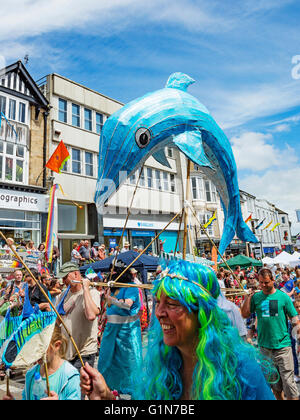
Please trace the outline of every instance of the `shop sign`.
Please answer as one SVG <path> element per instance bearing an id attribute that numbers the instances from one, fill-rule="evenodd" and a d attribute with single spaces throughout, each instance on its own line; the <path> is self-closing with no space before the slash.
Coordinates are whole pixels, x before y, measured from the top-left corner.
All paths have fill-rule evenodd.
<path id="1" fill-rule="evenodd" d="M 29 193 L 28 192 L 16 191 L 5 189 L 0 189 L 0 208 L 5 209 L 33 211 L 38 212 L 47 212 L 47 200 L 48 196 L 43 194 Z"/>
<path id="2" fill-rule="evenodd" d="M 139 230 L 133 230 L 131 231 L 132 237 L 155 237 L 155 231 Z"/>

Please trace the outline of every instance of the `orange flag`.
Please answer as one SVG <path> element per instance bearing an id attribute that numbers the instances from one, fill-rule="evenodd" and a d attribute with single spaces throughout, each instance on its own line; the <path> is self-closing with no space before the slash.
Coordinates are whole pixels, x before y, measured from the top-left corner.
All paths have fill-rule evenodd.
<path id="1" fill-rule="evenodd" d="M 212 249 L 212 255 L 211 259 L 213 263 L 214 262 L 215 263 L 213 267 L 211 267 L 215 270 L 213 271 L 217 271 L 217 265 L 218 253 L 216 248 L 215 245 Z"/>
<path id="2" fill-rule="evenodd" d="M 63 142 L 64 141 L 61 141 L 50 158 L 46 165 L 46 167 L 54 171 L 55 172 L 60 173 L 62 168 L 66 161 L 66 160 L 70 158 L 69 152 Z"/>

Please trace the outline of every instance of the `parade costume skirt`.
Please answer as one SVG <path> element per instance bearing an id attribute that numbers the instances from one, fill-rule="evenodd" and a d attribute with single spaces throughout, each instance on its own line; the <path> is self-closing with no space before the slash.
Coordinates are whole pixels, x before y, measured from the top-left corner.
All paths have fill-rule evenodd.
<path id="1" fill-rule="evenodd" d="M 142 356 L 142 349 L 141 326 L 139 318 L 132 322 L 120 323 L 112 323 L 108 321 L 103 336 L 100 349 L 98 365 L 98 370 L 103 376 L 110 389 L 118 391 L 123 394 L 132 394 L 134 387 L 134 380 L 133 375 L 140 371 Z"/>

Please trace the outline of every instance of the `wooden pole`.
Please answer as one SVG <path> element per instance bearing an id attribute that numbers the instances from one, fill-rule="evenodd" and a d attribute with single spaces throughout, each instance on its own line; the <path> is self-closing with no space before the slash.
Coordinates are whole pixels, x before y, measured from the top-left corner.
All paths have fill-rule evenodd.
<path id="1" fill-rule="evenodd" d="M 62 318 L 51 301 L 49 297 L 34 276 L 31 271 L 20 256 L 18 254 L 14 248 L 7 242 L 7 239 L 1 230 L 0 231 L 0 235 L 12 251 L 15 256 L 18 260 L 25 268 L 40 290 L 41 292 L 47 300 L 53 310 L 56 314 L 58 318 L 63 326 L 71 341 L 82 365 L 83 368 L 85 366 L 78 348 L 74 340 L 74 339 L 66 326 Z"/>
<path id="2" fill-rule="evenodd" d="M 184 207 L 181 213 L 180 219 L 178 232 L 177 234 L 177 238 L 174 251 L 174 256 L 176 256 L 176 252 L 179 240 L 180 232 L 183 218 L 184 214 Z"/>
<path id="3" fill-rule="evenodd" d="M 109 281 L 111 280 L 117 257 L 120 251 L 121 244 L 124 234 L 127 224 L 129 217 L 131 213 L 131 209 L 135 195 L 137 190 L 142 173 L 144 168 L 144 164 L 143 164 L 140 171 L 139 175 L 131 201 L 130 205 L 128 209 L 126 220 L 124 225 L 119 243 L 117 254 L 113 260 L 113 264 L 110 272 L 110 276 Z"/>
<path id="4" fill-rule="evenodd" d="M 45 375 L 46 379 L 47 393 L 48 397 L 50 397 L 50 389 L 49 378 L 48 369 L 46 357 L 45 358 L 44 363 Z"/>
<path id="5" fill-rule="evenodd" d="M 6 395 L 10 395 L 10 369 L 7 369 L 6 372 Z"/>
<path id="6" fill-rule="evenodd" d="M 184 228 L 183 247 L 183 258 L 185 261 L 186 257 L 186 253 L 188 234 L 187 230 L 188 220 L 188 210 L 185 206 L 184 208 Z M 190 182 L 190 178 L 191 162 L 192 161 L 188 160 L 187 167 L 187 171 L 186 190 L 185 194 L 186 198 L 186 201 L 189 202 Z"/>

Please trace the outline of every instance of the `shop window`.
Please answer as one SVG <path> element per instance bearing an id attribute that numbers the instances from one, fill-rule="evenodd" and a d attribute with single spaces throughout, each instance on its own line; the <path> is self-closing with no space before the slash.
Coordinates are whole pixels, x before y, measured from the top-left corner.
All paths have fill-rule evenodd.
<path id="1" fill-rule="evenodd" d="M 70 203 L 58 203 L 58 230 L 59 232 L 79 234 L 85 234 L 85 208 L 81 209 L 77 206 Z"/>

